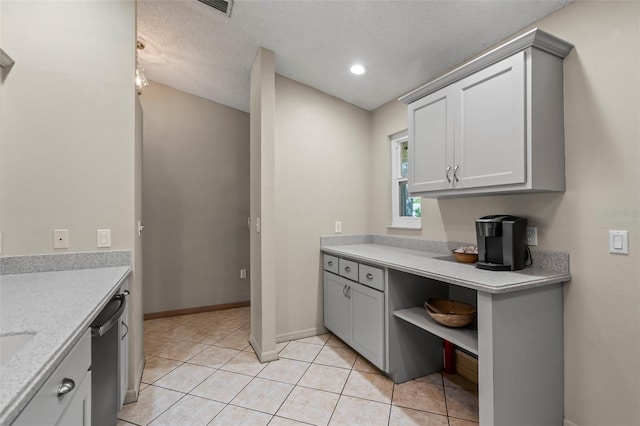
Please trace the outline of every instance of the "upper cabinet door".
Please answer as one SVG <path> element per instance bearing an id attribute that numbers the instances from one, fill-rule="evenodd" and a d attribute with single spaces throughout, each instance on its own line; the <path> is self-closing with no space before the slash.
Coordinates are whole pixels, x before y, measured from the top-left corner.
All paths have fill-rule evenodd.
<path id="1" fill-rule="evenodd" d="M 441 90 L 409 105 L 409 192 L 419 192 L 445 190 L 452 187 L 452 174 L 451 165 L 453 161 L 453 130 L 454 92 L 450 90 Z"/>
<path id="2" fill-rule="evenodd" d="M 455 115 L 455 187 L 460 189 L 522 183 L 526 181 L 527 140 L 526 133 L 526 98 L 525 53 L 521 52 L 463 79 L 454 86 L 456 94 Z"/>

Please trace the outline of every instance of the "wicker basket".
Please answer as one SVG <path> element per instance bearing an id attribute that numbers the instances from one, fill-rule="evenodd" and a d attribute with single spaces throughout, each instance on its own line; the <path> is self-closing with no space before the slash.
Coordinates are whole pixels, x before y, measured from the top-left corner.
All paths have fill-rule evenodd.
<path id="1" fill-rule="evenodd" d="M 458 262 L 463 263 L 473 263 L 477 262 L 478 258 L 478 254 L 470 253 L 462 253 L 454 251 L 452 251 L 452 253 L 454 257 Z"/>
<path id="2" fill-rule="evenodd" d="M 475 319 L 476 310 L 474 306 L 459 301 L 444 299 L 428 299 L 424 304 L 426 311 L 435 321 L 444 326 L 457 328 L 469 325 Z"/>

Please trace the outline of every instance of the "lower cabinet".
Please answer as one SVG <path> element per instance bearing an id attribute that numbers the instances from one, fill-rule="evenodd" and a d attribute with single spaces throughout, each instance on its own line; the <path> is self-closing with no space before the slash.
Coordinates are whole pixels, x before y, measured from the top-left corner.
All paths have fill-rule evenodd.
<path id="1" fill-rule="evenodd" d="M 129 317 L 128 313 L 129 309 L 127 305 L 123 313 L 118 326 L 119 337 L 118 348 L 119 357 L 118 368 L 119 372 L 118 389 L 118 408 L 120 409 L 124 403 L 124 402 L 128 388 L 128 366 L 129 344 L 129 339 L 128 335 L 129 329 Z M 119 291 L 120 294 L 128 294 L 128 279 L 122 286 Z"/>
<path id="2" fill-rule="evenodd" d="M 88 328 L 87 331 L 32 399 L 12 424 L 16 426 L 21 425 L 29 426 L 46 425 L 91 425 L 91 373 L 89 369 L 91 365 L 91 336 Z"/>
<path id="3" fill-rule="evenodd" d="M 380 291 L 347 279 L 329 272 L 324 271 L 324 326 L 339 337 L 373 364 L 384 371 L 384 293 Z"/>
<path id="4" fill-rule="evenodd" d="M 76 390 L 63 413 L 56 424 L 61 426 L 72 425 L 76 425 L 89 426 L 91 423 L 91 373 L 89 370 L 81 385 Z"/>

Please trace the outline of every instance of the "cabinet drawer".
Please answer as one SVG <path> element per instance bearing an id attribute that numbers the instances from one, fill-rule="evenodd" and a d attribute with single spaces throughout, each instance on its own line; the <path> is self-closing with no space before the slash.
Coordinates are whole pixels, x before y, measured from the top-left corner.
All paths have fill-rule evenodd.
<path id="1" fill-rule="evenodd" d="M 324 263 L 323 269 L 336 274 L 339 274 L 339 263 L 338 258 L 330 255 L 324 254 L 323 257 L 323 265 Z"/>
<path id="2" fill-rule="evenodd" d="M 378 268 L 372 267 L 367 265 L 359 264 L 359 281 L 360 283 L 380 291 L 384 291 L 384 279 L 383 270 Z"/>
<path id="3" fill-rule="evenodd" d="M 343 276 L 350 279 L 354 281 L 358 281 L 358 263 L 344 259 L 340 258 L 339 261 L 339 275 Z"/>
<path id="4" fill-rule="evenodd" d="M 80 390 L 91 364 L 91 338 L 90 331 L 87 327 L 87 332 L 64 359 L 17 418 L 12 425 L 25 425 L 52 424 L 59 418 L 69 403 Z M 65 379 L 72 380 L 74 384 L 74 388 L 66 394 L 58 396 L 59 387 Z"/>

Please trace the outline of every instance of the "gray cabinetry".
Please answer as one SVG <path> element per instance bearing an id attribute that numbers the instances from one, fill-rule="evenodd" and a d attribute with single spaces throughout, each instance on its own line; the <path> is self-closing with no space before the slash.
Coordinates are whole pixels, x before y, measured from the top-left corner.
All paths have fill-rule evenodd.
<path id="1" fill-rule="evenodd" d="M 129 323 L 128 306 L 123 313 L 118 326 L 119 336 L 118 348 L 119 356 L 119 371 L 118 390 L 119 394 L 118 403 L 118 408 L 121 408 L 125 399 L 128 386 L 128 367 L 129 345 Z M 121 294 L 128 294 L 129 285 L 127 279 L 118 292 Z"/>
<path id="2" fill-rule="evenodd" d="M 385 342 L 384 304 L 383 270 L 340 258 L 340 274 L 355 278 L 351 280 L 326 270 L 324 272 L 324 326 L 379 368 L 385 370 L 384 352 Z M 361 276 L 366 285 L 356 282 Z M 325 257 L 325 266 L 327 261 Z"/>
<path id="3" fill-rule="evenodd" d="M 568 273 L 568 258 L 556 257 L 558 263 L 567 262 L 565 271 L 543 269 L 535 266 L 524 273 L 481 271 L 471 265 L 451 263 L 447 256 L 431 255 L 425 252 L 371 243 L 325 247 L 335 257 L 345 256 L 358 263 L 360 282 L 367 278 L 374 285 L 376 274 L 366 268 L 373 268 L 384 272 L 384 331 L 377 342 L 369 332 L 375 329 L 377 304 L 359 291 L 361 285 L 325 271 L 325 292 L 327 284 L 336 281 L 338 290 L 351 296 L 346 326 L 351 331 L 349 345 L 371 360 L 366 350 L 367 345 L 374 347 L 382 340 L 384 349 L 384 372 L 397 384 L 443 370 L 443 339 L 478 357 L 479 413 L 480 425 L 561 425 L 563 420 L 563 297 L 562 283 L 571 279 Z M 445 327 L 433 321 L 426 313 L 422 303 L 429 298 L 449 298 L 476 305 L 478 319 L 468 326 L 460 329 Z M 332 318 L 325 315 L 325 323 L 330 330 Z M 332 299 L 325 299 L 325 309 L 331 308 Z M 367 293 L 376 291 L 365 287 Z"/>
<path id="4" fill-rule="evenodd" d="M 350 318 L 351 332 L 350 345 L 372 363 L 382 369 L 384 369 L 383 361 L 384 343 L 384 293 L 356 283 L 350 283 L 350 289 L 347 294 L 350 304 Z"/>
<path id="5" fill-rule="evenodd" d="M 535 30 L 459 68 L 400 99 L 409 103 L 409 189 L 412 194 L 435 198 L 485 194 L 550 191 L 564 191 L 563 69 L 562 60 L 571 49 L 571 45 L 539 30 Z"/>
<path id="6" fill-rule="evenodd" d="M 324 326 L 344 341 L 348 343 L 350 336 L 350 329 L 349 325 L 350 319 L 350 305 L 347 296 L 347 290 L 350 283 L 345 279 L 329 272 L 325 271 L 324 274 Z"/>
<path id="7" fill-rule="evenodd" d="M 16 426 L 24 425 L 28 426 L 49 424 L 62 425 L 89 425 L 91 421 L 91 374 L 89 370 L 91 365 L 91 337 L 88 329 L 84 335 L 40 389 L 12 424 Z"/>

